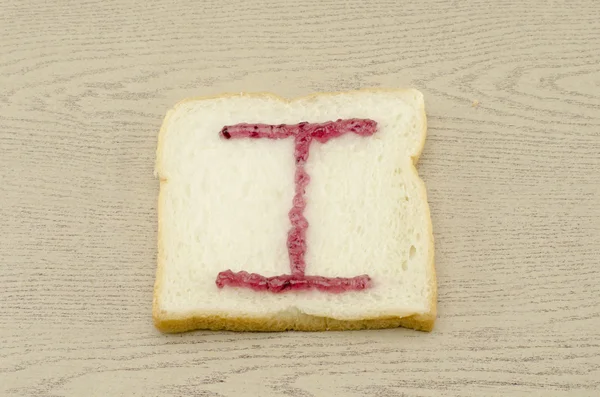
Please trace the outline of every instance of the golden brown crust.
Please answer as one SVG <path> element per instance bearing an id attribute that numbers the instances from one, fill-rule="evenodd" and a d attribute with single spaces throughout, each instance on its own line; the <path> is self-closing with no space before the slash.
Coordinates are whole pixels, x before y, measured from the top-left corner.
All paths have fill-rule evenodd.
<path id="1" fill-rule="evenodd" d="M 288 320 L 274 317 L 270 318 L 228 318 L 216 316 L 198 316 L 164 319 L 159 316 L 154 318 L 155 326 L 161 331 L 167 333 L 174 333 L 190 331 L 200 329 L 217 330 L 264 332 L 286 331 L 290 330 L 299 331 L 332 331 L 395 328 L 400 327 L 409 328 L 421 331 L 432 331 L 435 317 L 430 315 L 424 316 L 417 315 L 401 318 L 396 317 L 351 321 L 338 320 L 329 318 L 300 314 L 292 320 Z"/>
<path id="2" fill-rule="evenodd" d="M 427 313 L 413 315 L 405 317 L 384 317 L 371 319 L 351 320 L 339 320 L 300 313 L 292 318 L 267 317 L 261 318 L 203 316 L 192 313 L 183 317 L 172 316 L 160 309 L 158 299 L 162 287 L 161 283 L 163 271 L 163 249 L 161 229 L 162 197 L 164 193 L 164 185 L 168 182 L 161 174 L 160 166 L 161 152 L 166 126 L 170 117 L 181 104 L 193 101 L 222 98 L 236 96 L 269 97 L 286 103 L 313 98 L 324 95 L 333 95 L 346 94 L 352 92 L 387 92 L 418 91 L 414 90 L 382 89 L 378 88 L 334 93 L 318 93 L 292 99 L 283 98 L 271 93 L 253 93 L 225 94 L 209 97 L 199 97 L 183 99 L 168 112 L 164 119 L 159 133 L 157 146 L 155 175 L 160 178 L 160 187 L 158 205 L 158 251 L 156 275 L 153 298 L 153 319 L 156 328 L 165 333 L 172 333 L 183 332 L 201 329 L 216 330 L 269 332 L 294 330 L 299 331 L 329 331 L 394 328 L 401 327 L 428 332 L 432 331 L 437 315 L 437 285 L 434 258 L 434 239 L 425 184 L 419 179 L 421 185 L 427 219 L 429 219 L 430 265 L 431 310 Z M 421 109 L 423 125 L 421 141 L 418 152 L 412 156 L 414 174 L 419 176 L 415 166 L 418 161 L 426 140 L 427 122 L 424 105 Z"/>

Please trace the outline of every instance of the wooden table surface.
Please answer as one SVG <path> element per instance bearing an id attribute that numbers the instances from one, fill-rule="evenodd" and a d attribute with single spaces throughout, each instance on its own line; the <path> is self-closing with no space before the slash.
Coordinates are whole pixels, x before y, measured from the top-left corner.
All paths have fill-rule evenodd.
<path id="1" fill-rule="evenodd" d="M 363 1 L 216 1 L 65 1 L 3 0 L 0 11 L 0 396 L 519 396 L 600 396 L 600 3 L 596 1 Z M 434 227 L 439 291 L 439 318 L 431 334 L 400 329 L 356 332 L 247 334 L 198 332 L 164 336 L 154 329 L 150 315 L 156 256 L 156 207 L 158 183 L 153 174 L 157 133 L 167 109 L 185 97 L 244 91 L 270 91 L 290 98 L 319 91 L 340 91 L 368 87 L 415 87 L 425 94 L 429 125 L 427 142 L 418 169 L 427 185 Z"/>

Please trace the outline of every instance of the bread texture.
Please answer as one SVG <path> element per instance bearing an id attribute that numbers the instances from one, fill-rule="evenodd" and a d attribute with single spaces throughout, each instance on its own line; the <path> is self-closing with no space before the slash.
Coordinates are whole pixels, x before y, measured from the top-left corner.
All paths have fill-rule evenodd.
<path id="1" fill-rule="evenodd" d="M 434 259 L 434 239 L 425 185 L 415 167 L 425 142 L 427 126 L 423 96 L 418 90 L 377 90 L 325 93 L 289 100 L 268 93 L 234 94 L 183 100 L 167 113 L 159 134 L 155 173 L 161 182 L 158 203 L 158 256 L 153 302 L 153 317 L 156 328 L 164 332 L 181 332 L 199 329 L 241 331 L 315 331 L 372 329 L 402 327 L 425 331 L 433 330 L 437 312 L 437 289 Z M 373 278 L 371 289 L 336 294 L 318 291 L 258 292 L 250 289 L 215 286 L 215 276 L 221 270 L 247 271 L 269 276 L 290 273 L 285 238 L 290 225 L 287 216 L 293 197 L 293 139 L 223 141 L 217 134 L 223 126 L 242 123 L 290 124 L 302 122 L 324 122 L 341 118 L 368 118 L 378 122 L 379 130 L 371 137 L 348 135 L 324 144 L 312 143 L 306 169 L 311 179 L 306 191 L 306 215 L 309 225 L 307 233 L 306 274 L 330 277 L 352 277 L 366 272 Z"/>

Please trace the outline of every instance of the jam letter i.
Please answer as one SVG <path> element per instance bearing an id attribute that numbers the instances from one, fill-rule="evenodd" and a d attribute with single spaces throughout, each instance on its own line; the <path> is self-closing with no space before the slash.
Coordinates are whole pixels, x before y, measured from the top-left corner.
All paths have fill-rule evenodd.
<path id="1" fill-rule="evenodd" d="M 347 133 L 354 133 L 361 136 L 372 136 L 376 131 L 376 122 L 366 119 L 342 119 L 323 123 L 310 123 L 304 122 L 293 125 L 239 124 L 225 127 L 219 133 L 223 139 L 259 138 L 274 139 L 294 138 L 295 150 L 294 154 L 296 163 L 295 176 L 295 194 L 293 200 L 293 205 L 288 215 L 292 226 L 288 234 L 287 244 L 291 273 L 277 276 L 269 277 L 243 271 L 235 273 L 229 269 L 218 274 L 216 281 L 217 287 L 222 288 L 226 286 L 250 288 L 259 291 L 267 291 L 278 293 L 293 290 L 303 290 L 314 289 L 336 293 L 353 290 L 361 290 L 369 287 L 372 279 L 367 275 L 362 275 L 350 278 L 311 276 L 305 276 L 306 231 L 309 225 L 304 215 L 304 211 L 306 204 L 304 194 L 310 178 L 305 169 L 305 164 L 308 158 L 310 146 L 313 139 L 323 143 Z"/>

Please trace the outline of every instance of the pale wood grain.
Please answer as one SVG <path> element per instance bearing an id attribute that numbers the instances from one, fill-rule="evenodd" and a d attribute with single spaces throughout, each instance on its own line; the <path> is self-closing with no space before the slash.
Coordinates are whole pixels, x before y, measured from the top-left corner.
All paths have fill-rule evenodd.
<path id="1" fill-rule="evenodd" d="M 0 2 L 0 286 L 0 396 L 312 396 L 335 395 L 362 396 L 600 396 L 600 4 L 596 1 L 426 1 L 410 3 L 391 1 L 204 1 L 192 5 L 179 1 L 6 1 Z M 244 334 L 199 332 L 174 336 L 161 335 L 153 329 L 150 315 L 155 266 L 157 181 L 152 176 L 157 132 L 167 109 L 184 97 L 242 91 L 272 91 L 285 96 L 377 86 L 419 88 L 426 96 L 430 132 L 418 170 L 427 184 L 436 238 L 436 262 L 439 279 L 439 321 L 431 335 L 404 330 L 308 334 Z"/>

